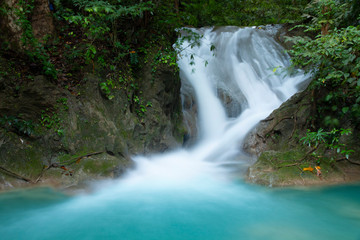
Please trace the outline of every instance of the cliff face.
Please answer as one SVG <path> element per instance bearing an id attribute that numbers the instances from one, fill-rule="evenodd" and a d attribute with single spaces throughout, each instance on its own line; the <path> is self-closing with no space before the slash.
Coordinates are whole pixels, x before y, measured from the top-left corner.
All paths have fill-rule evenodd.
<path id="1" fill-rule="evenodd" d="M 16 12 L 18 2 L 14 0 L 6 0 L 0 7 L 7 9 L 7 15 L 1 15 L 1 32 L 7 33 L 1 37 L 10 51 L 1 52 L 0 61 L 0 190 L 18 186 L 26 186 L 31 182 L 59 184 L 66 187 L 96 178 L 109 177 L 117 177 L 134 164 L 130 157 L 134 154 L 147 154 L 164 151 L 182 144 L 182 122 L 180 92 L 180 80 L 177 72 L 171 67 L 164 65 L 158 66 L 155 74 L 150 62 L 137 67 L 137 72 L 132 78 L 137 87 L 127 88 L 121 86 L 113 87 L 111 99 L 100 84 L 107 80 L 108 73 L 102 69 L 98 71 L 93 63 L 86 71 L 87 66 L 81 66 L 82 73 L 73 77 L 78 84 L 70 89 L 60 80 L 54 81 L 43 75 L 34 75 L 40 68 L 38 64 L 32 63 L 24 56 L 21 38 L 24 32 L 18 23 L 19 17 Z M 54 23 L 46 0 L 35 0 L 31 16 L 27 16 L 30 21 L 34 37 L 41 41 L 45 35 L 55 36 Z M 59 50 L 58 56 L 65 55 Z"/>
<path id="2" fill-rule="evenodd" d="M 88 73 L 84 78 L 85 84 L 78 88 L 78 94 L 74 95 L 67 91 L 58 87 L 43 76 L 36 76 L 32 81 L 23 84 L 16 94 L 8 79 L 0 78 L 0 117 L 9 119 L 5 126 L 0 129 L 0 165 L 11 171 L 35 181 L 40 174 L 43 168 L 52 167 L 45 171 L 42 177 L 43 181 L 53 181 L 67 185 L 72 185 L 84 180 L 101 177 L 116 177 L 120 175 L 129 167 L 133 165 L 130 155 L 165 151 L 169 148 L 177 147 L 182 139 L 180 131 L 181 127 L 180 82 L 178 76 L 168 69 L 159 70 L 153 84 L 149 70 L 145 69 L 139 81 L 143 90 L 142 97 L 152 104 L 140 115 L 132 110 L 126 95 L 121 92 L 117 92 L 112 100 L 105 97 L 99 86 L 100 78 Z M 23 119 L 30 120 L 34 123 L 40 122 L 34 130 L 28 135 L 14 125 L 14 121 L 23 123 Z M 1 189 L 24 182 L 21 180 L 15 180 L 7 174 L 1 172 L 0 183 Z M 8 116 L 21 116 L 12 120 Z"/>

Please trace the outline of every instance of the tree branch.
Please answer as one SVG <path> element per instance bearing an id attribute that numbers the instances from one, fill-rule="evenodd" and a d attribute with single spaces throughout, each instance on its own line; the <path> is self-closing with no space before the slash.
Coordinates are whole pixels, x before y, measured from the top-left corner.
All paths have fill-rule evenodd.
<path id="1" fill-rule="evenodd" d="M 69 166 L 75 163 L 79 163 L 83 158 L 86 158 L 91 156 L 98 155 L 103 153 L 103 151 L 99 152 L 97 152 L 91 153 L 77 157 L 61 163 L 55 162 L 48 166 L 49 167 L 44 167 L 35 182 L 36 183 L 38 183 L 41 179 L 45 171 L 46 171 L 52 168 L 61 168 L 66 171 L 68 171 L 68 169 L 64 166 Z M 72 174 L 71 170 L 70 173 L 71 174 Z"/>
<path id="2" fill-rule="evenodd" d="M 344 157 L 345 158 L 341 158 L 334 161 L 336 162 L 343 161 L 345 160 L 352 164 L 357 165 L 359 165 L 360 167 L 360 163 L 356 162 L 353 161 L 349 159 Z"/>
<path id="3" fill-rule="evenodd" d="M 30 179 L 20 175 L 9 170 L 1 166 L 0 165 L 0 170 L 4 171 L 7 174 L 15 178 L 31 183 L 32 183 L 34 182 Z"/>

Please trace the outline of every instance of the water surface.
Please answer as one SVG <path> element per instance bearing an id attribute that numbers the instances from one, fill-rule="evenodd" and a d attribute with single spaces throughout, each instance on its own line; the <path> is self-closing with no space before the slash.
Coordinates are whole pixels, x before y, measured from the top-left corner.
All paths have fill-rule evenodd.
<path id="1" fill-rule="evenodd" d="M 360 185 L 342 186 L 304 189 L 272 189 L 250 185 L 240 182 L 234 183 L 224 182 L 220 185 L 218 181 L 211 186 L 199 183 L 196 187 L 171 189 L 149 187 L 148 190 L 122 186 L 122 190 L 109 194 L 106 190 L 84 196 L 67 196 L 49 189 L 35 189 L 0 194 L 0 239 L 110 239 L 199 240 L 205 239 L 212 240 L 264 239 L 268 240 L 303 239 L 313 240 L 325 239 L 360 240 Z"/>

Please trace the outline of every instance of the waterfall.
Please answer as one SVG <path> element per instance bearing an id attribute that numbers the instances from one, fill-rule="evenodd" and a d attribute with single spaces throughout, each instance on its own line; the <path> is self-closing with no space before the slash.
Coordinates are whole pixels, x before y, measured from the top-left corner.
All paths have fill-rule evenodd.
<path id="1" fill-rule="evenodd" d="M 203 179 L 207 179 L 211 176 L 218 176 L 227 171 L 223 166 L 236 163 L 246 163 L 248 157 L 242 152 L 241 148 L 244 138 L 249 132 L 260 120 L 265 118 L 284 101 L 298 91 L 298 85 L 306 79 L 301 71 L 291 75 L 286 74 L 285 71 L 274 72 L 275 68 L 285 70 L 290 66 L 290 59 L 281 46 L 276 42 L 268 31 L 252 28 L 223 27 L 216 29 L 212 28 L 192 29 L 198 34 L 203 36 L 198 46 L 188 47 L 191 43 L 187 41 L 183 41 L 178 61 L 182 82 L 182 87 L 181 91 L 185 118 L 190 134 L 197 133 L 196 143 L 191 148 L 176 150 L 170 153 L 145 157 L 141 156 L 134 157 L 137 164 L 137 169 L 129 173 L 125 180 L 131 182 L 142 182 L 156 184 L 174 184 Z M 213 43 L 216 51 L 211 51 L 210 47 Z"/>
<path id="2" fill-rule="evenodd" d="M 49 189 L 38 189 L 0 194 L 0 236 L 6 240 L 53 239 L 87 239 L 174 240 L 229 240 L 248 239 L 252 240 L 323 239 L 333 240 L 342 239 L 359 239 L 360 217 L 360 186 L 356 185 L 306 190 L 292 189 L 270 189 L 234 181 L 233 175 L 239 176 L 233 169 L 246 167 L 240 164 L 249 160 L 242 152 L 241 147 L 245 136 L 260 120 L 268 116 L 270 112 L 297 91 L 297 86 L 306 79 L 301 71 L 289 76 L 284 73 L 274 74 L 274 67 L 285 69 L 290 65 L 289 57 L 265 30 L 229 27 L 217 29 L 208 28 L 195 30 L 203 36 L 201 45 L 182 52 L 179 61 L 182 80 L 182 95 L 186 120 L 192 134 L 197 132 L 196 142 L 188 147 L 161 154 L 150 156 L 135 156 L 136 168 L 128 172 L 122 179 L 98 183 L 98 188 L 89 194 L 79 195 L 69 197 Z M 190 65 L 188 57 L 193 53 L 195 65 Z M 215 53 L 210 51 L 210 43 L 215 45 L 216 49 Z M 205 68 L 204 60 L 209 62 Z"/>

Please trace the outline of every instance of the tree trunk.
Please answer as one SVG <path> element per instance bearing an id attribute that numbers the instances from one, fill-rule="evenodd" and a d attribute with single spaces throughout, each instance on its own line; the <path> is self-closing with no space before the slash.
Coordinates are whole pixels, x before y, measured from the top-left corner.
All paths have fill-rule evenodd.
<path id="1" fill-rule="evenodd" d="M 19 17 L 17 14 L 16 10 L 19 9 L 19 4 L 17 0 L 5 0 L 0 6 L 6 10 L 6 14 L 0 14 L 0 28 L 1 34 L 0 38 L 3 42 L 7 42 L 9 48 L 13 50 L 18 51 L 25 48 L 21 40 L 22 36 L 24 32 L 19 22 Z M 29 20 L 32 28 L 34 37 L 40 41 L 43 41 L 44 37 L 48 35 L 53 35 L 55 31 L 53 20 L 48 4 L 48 0 L 34 0 L 34 8 Z"/>
<path id="2" fill-rule="evenodd" d="M 21 41 L 20 40 L 23 33 L 22 29 L 21 28 L 17 23 L 18 19 L 14 11 L 17 5 L 17 1 L 15 0 L 5 0 L 3 4 L 2 3 L 0 7 L 2 7 L 6 10 L 6 14 L 2 15 L 1 13 L 0 16 L 0 26 L 1 34 L 0 38 L 3 42 L 7 42 L 9 44 L 8 46 L 12 49 L 18 49 L 22 47 Z"/>
<path id="3" fill-rule="evenodd" d="M 328 22 L 324 23 L 322 23 L 321 26 L 321 34 L 323 35 L 327 35 L 330 28 L 330 23 Z M 326 13 L 331 11 L 331 8 L 330 7 L 325 5 L 322 10 L 322 13 L 325 14 L 326 14 Z"/>
<path id="4" fill-rule="evenodd" d="M 49 4 L 48 0 L 35 0 L 34 3 L 34 7 L 32 15 L 31 22 L 33 30 L 34 37 L 40 41 L 41 43 L 46 36 L 51 36 L 54 34 L 55 30 L 52 16 L 49 8 Z"/>
<path id="5" fill-rule="evenodd" d="M 180 0 L 174 0 L 174 4 L 175 8 L 177 14 L 179 14 Z"/>

